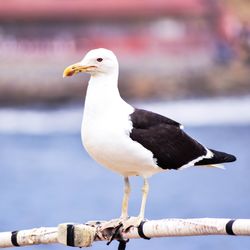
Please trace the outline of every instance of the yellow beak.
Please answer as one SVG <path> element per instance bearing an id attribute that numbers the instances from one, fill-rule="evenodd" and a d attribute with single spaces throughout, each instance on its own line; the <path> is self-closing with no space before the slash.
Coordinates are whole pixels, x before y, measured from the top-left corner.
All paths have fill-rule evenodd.
<path id="1" fill-rule="evenodd" d="M 71 65 L 66 68 L 65 69 L 63 73 L 63 78 L 66 77 L 74 75 L 80 72 L 87 72 L 91 71 L 91 69 L 97 68 L 94 66 L 84 66 L 79 63 L 76 63 Z"/>

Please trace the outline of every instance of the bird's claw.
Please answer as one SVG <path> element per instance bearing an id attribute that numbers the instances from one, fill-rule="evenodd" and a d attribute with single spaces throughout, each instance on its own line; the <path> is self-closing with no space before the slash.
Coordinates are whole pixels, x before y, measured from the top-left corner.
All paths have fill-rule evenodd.
<path id="1" fill-rule="evenodd" d="M 129 218 L 125 220 L 122 222 L 123 226 L 122 230 L 125 232 L 129 230 L 132 227 L 139 227 L 139 226 L 144 219 L 145 218 L 139 217 L 129 217 Z"/>
<path id="2" fill-rule="evenodd" d="M 122 232 L 127 232 L 131 227 L 135 227 L 138 228 L 144 220 L 142 217 L 130 217 L 128 218 L 121 218 L 113 219 L 109 221 L 89 221 L 85 224 L 91 226 L 98 226 L 98 232 L 102 234 L 100 234 L 100 238 L 104 238 L 108 241 L 107 244 L 108 245 L 114 240 L 118 240 L 119 242 L 119 249 L 125 249 L 126 244 L 128 241 L 128 239 L 124 239 L 122 235 Z"/>
<path id="3" fill-rule="evenodd" d="M 130 217 L 128 218 L 124 218 L 114 219 L 110 221 L 103 223 L 101 227 L 101 230 L 111 230 L 112 232 L 107 243 L 108 246 L 110 244 L 115 239 L 119 241 L 119 245 L 118 249 L 125 249 L 128 239 L 124 239 L 122 235 L 122 232 L 126 232 L 132 227 L 136 227 L 138 228 L 144 219 L 141 217 Z"/>
<path id="4" fill-rule="evenodd" d="M 103 222 L 101 225 L 101 230 L 104 230 L 110 228 L 115 228 L 119 227 L 120 229 L 120 225 L 124 224 L 123 223 L 123 219 L 121 218 L 116 218 L 118 219 L 113 219 L 109 221 Z"/>
<path id="5" fill-rule="evenodd" d="M 100 224 L 100 229 L 101 231 L 109 229 L 116 229 L 118 228 L 122 230 L 123 231 L 127 231 L 129 228 L 134 227 L 139 227 L 139 226 L 143 220 L 144 221 L 145 219 L 141 217 L 130 217 L 126 218 L 118 218 L 107 221 L 93 222 L 91 221 L 86 224 L 90 225 L 94 223 L 96 226 L 96 224 Z"/>

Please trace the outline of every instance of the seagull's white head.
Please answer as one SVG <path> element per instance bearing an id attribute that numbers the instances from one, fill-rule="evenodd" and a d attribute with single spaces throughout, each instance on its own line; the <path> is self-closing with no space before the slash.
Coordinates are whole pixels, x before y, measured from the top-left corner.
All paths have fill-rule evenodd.
<path id="1" fill-rule="evenodd" d="M 85 72 L 89 73 L 93 76 L 95 76 L 103 74 L 110 74 L 117 73 L 118 71 L 118 63 L 117 59 L 115 55 L 112 51 L 103 48 L 99 48 L 99 49 L 90 50 L 80 62 L 71 65 L 66 68 L 63 73 L 63 77 L 70 76 L 74 75 L 80 72 Z"/>

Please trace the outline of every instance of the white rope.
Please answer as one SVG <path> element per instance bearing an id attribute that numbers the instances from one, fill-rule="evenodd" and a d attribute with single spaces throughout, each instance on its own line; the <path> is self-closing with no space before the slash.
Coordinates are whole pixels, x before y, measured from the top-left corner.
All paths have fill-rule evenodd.
<path id="1" fill-rule="evenodd" d="M 78 224 L 66 223 L 58 225 L 58 227 L 45 227 L 9 232 L 4 232 L 0 233 L 0 248 L 3 248 L 17 246 L 23 246 L 39 244 L 46 244 L 59 243 L 70 246 L 83 247 L 90 247 L 94 241 L 109 241 L 113 239 L 122 240 L 137 238 L 143 238 L 147 239 L 155 237 L 189 236 L 206 235 L 225 235 L 250 236 L 250 219 L 238 219 L 234 220 L 230 219 L 201 218 L 199 219 L 168 219 L 147 221 L 143 223 L 141 223 L 139 227 L 131 227 L 125 233 L 122 227 L 115 227 L 103 228 L 104 223 L 107 225 L 107 222 L 93 222 L 86 224 Z"/>

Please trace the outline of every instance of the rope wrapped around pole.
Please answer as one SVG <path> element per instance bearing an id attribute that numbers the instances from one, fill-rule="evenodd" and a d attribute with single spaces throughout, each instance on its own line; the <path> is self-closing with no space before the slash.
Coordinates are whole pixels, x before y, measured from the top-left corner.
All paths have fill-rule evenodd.
<path id="1" fill-rule="evenodd" d="M 102 226 L 108 222 L 104 221 L 94 221 L 83 224 L 66 223 L 60 224 L 56 227 L 44 227 L 27 230 L 14 231 L 10 232 L 0 232 L 0 248 L 19 246 L 25 246 L 39 244 L 45 244 L 60 243 L 68 246 L 83 247 L 90 247 L 94 241 L 108 241 L 109 243 L 113 240 L 125 241 L 129 239 L 141 238 L 148 239 L 158 237 L 188 236 L 217 235 L 250 236 L 250 219 L 232 219 L 210 218 L 198 218 L 196 219 L 165 219 L 159 220 L 143 221 L 138 228 L 133 226 L 124 232 L 122 225 L 114 227 L 106 228 Z"/>

